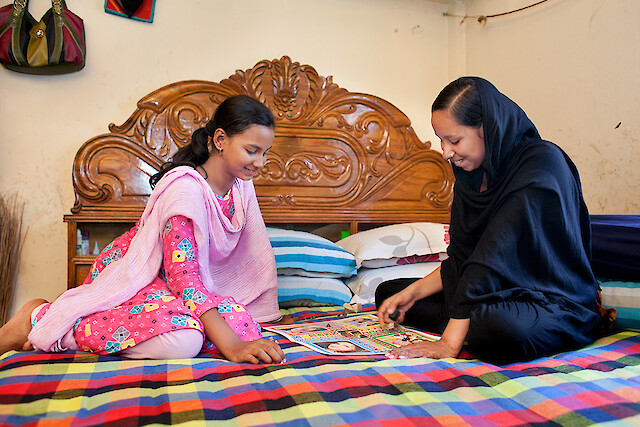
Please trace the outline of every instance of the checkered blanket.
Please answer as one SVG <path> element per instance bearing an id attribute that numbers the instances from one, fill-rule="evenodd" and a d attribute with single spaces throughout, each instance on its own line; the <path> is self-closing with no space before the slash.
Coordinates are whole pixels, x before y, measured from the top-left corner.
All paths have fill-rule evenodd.
<path id="1" fill-rule="evenodd" d="M 293 426 L 370 425 L 533 425 L 541 423 L 577 426 L 619 421 L 640 426 L 640 332 L 621 331 L 582 349 L 524 363 L 498 366 L 471 359 L 417 359 L 389 360 L 381 356 L 369 357 L 324 356 L 272 334 L 286 353 L 287 363 L 275 365 L 234 364 L 215 354 L 184 360 L 140 361 L 76 352 L 53 354 L 38 352 L 9 352 L 0 359 L 0 425 L 115 425 L 119 427 L 153 424 L 175 424 L 207 420 L 214 425 L 288 425 Z M 299 318 L 312 318 L 328 313 L 306 311 L 297 314 Z"/>

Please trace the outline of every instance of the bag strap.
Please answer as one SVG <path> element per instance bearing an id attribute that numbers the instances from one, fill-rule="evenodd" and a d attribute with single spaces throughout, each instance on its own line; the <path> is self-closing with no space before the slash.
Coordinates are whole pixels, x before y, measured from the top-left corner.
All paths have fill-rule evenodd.
<path id="1" fill-rule="evenodd" d="M 51 0 L 52 5 L 54 28 L 55 33 L 54 42 L 54 46 L 51 54 L 50 61 L 52 63 L 58 63 L 62 54 L 63 44 L 64 38 L 62 33 L 65 22 L 64 17 L 64 0 Z"/>
<path id="2" fill-rule="evenodd" d="M 71 25 L 65 14 L 66 5 L 65 0 L 52 0 L 52 7 L 54 16 L 55 30 L 55 40 L 53 49 L 50 60 L 53 63 L 58 63 L 61 57 L 64 43 L 63 28 L 66 27 L 74 42 L 81 50 L 83 58 L 86 54 L 86 46 L 81 42 L 77 33 Z"/>
<path id="3" fill-rule="evenodd" d="M 11 14 L 11 18 L 6 21 L 5 26 L 12 26 L 12 31 L 10 41 L 11 48 L 10 49 L 17 64 L 20 65 L 28 65 L 27 61 L 23 54 L 20 43 L 20 36 L 25 12 L 28 8 L 28 0 L 14 0 Z M 4 33 L 4 25 L 0 33 Z"/>

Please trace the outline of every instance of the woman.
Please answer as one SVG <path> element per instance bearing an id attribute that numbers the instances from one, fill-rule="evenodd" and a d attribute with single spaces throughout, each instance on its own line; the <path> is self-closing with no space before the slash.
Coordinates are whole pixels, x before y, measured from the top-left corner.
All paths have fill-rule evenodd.
<path id="1" fill-rule="evenodd" d="M 191 142 L 180 149 L 149 181 L 154 189 L 137 225 L 108 245 L 96 259 L 90 273 L 82 286 L 66 291 L 52 303 L 39 299 L 30 301 L 0 331 L 0 351 L 38 349 L 46 351 L 83 350 L 101 354 L 115 354 L 130 358 L 170 359 L 195 357 L 205 345 L 205 349 L 217 347 L 224 356 L 234 362 L 283 362 L 284 354 L 276 343 L 261 338 L 259 322 L 278 321 L 282 317 L 278 309 L 275 262 L 251 179 L 263 166 L 274 139 L 274 117 L 265 105 L 248 96 L 238 95 L 223 100 L 207 124 L 193 133 Z"/>
<path id="2" fill-rule="evenodd" d="M 466 340 L 470 352 L 479 358 L 498 363 L 526 360 L 585 345 L 595 340 L 595 331 L 600 321 L 597 283 L 590 267 L 590 225 L 577 170 L 567 155 L 557 146 L 541 139 L 536 128 L 521 108 L 485 80 L 477 77 L 465 77 L 454 81 L 443 89 L 432 105 L 432 126 L 442 145 L 443 157 L 451 162 L 456 179 L 451 213 L 449 257 L 431 275 L 410 284 L 403 280 L 380 285 L 375 296 L 380 323 L 392 323 L 390 316 L 397 310 L 397 321 L 441 333 L 443 337 L 437 342 L 423 342 L 396 349 L 388 355 L 393 358 L 420 357 L 444 358 L 457 356 Z"/>

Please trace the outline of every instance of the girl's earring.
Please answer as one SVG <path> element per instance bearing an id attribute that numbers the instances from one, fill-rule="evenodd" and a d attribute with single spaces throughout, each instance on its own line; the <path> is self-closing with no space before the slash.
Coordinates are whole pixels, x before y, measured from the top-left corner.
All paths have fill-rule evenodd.
<path id="1" fill-rule="evenodd" d="M 223 149 L 221 146 L 220 148 L 216 146 L 215 141 L 214 143 L 213 138 L 212 136 L 209 142 L 210 144 L 210 150 L 209 148 L 210 154 L 214 149 L 219 153 L 217 154 L 221 155 L 223 151 Z"/>

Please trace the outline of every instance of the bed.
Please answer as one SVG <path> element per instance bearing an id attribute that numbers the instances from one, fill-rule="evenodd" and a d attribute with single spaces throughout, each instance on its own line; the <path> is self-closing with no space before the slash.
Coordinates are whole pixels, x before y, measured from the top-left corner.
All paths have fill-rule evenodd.
<path id="1" fill-rule="evenodd" d="M 64 217 L 69 227 L 69 286 L 75 286 L 92 257 L 76 247 L 76 231 L 99 234 L 138 218 L 149 194 L 148 177 L 203 124 L 218 104 L 230 94 L 246 93 L 264 102 L 277 116 L 276 139 L 267 163 L 254 182 L 277 260 L 281 311 L 303 323 L 330 320 L 343 314 L 343 303 L 358 303 L 363 312 L 373 312 L 372 292 L 379 283 L 393 277 L 416 277 L 437 266 L 446 248 L 448 214 L 452 196 L 453 172 L 437 151 L 418 139 L 407 117 L 389 102 L 371 95 L 349 92 L 308 65 L 302 65 L 286 57 L 263 61 L 220 82 L 186 81 L 167 85 L 142 98 L 130 118 L 122 126 L 110 125 L 110 132 L 90 139 L 79 150 L 74 163 L 73 182 L 76 199 L 71 215 Z M 266 330 L 265 335 L 279 342 L 286 355 L 286 364 L 233 364 L 213 351 L 188 360 L 142 361 L 78 352 L 9 352 L 0 357 L 0 425 L 131 425 L 195 423 L 230 425 L 540 425 L 640 424 L 640 335 L 632 329 L 621 329 L 587 347 L 527 362 L 499 366 L 481 362 L 463 350 L 459 358 L 390 360 L 381 355 L 356 356 L 320 354 Z M 306 247 L 324 245 L 321 260 L 307 258 Z"/>

